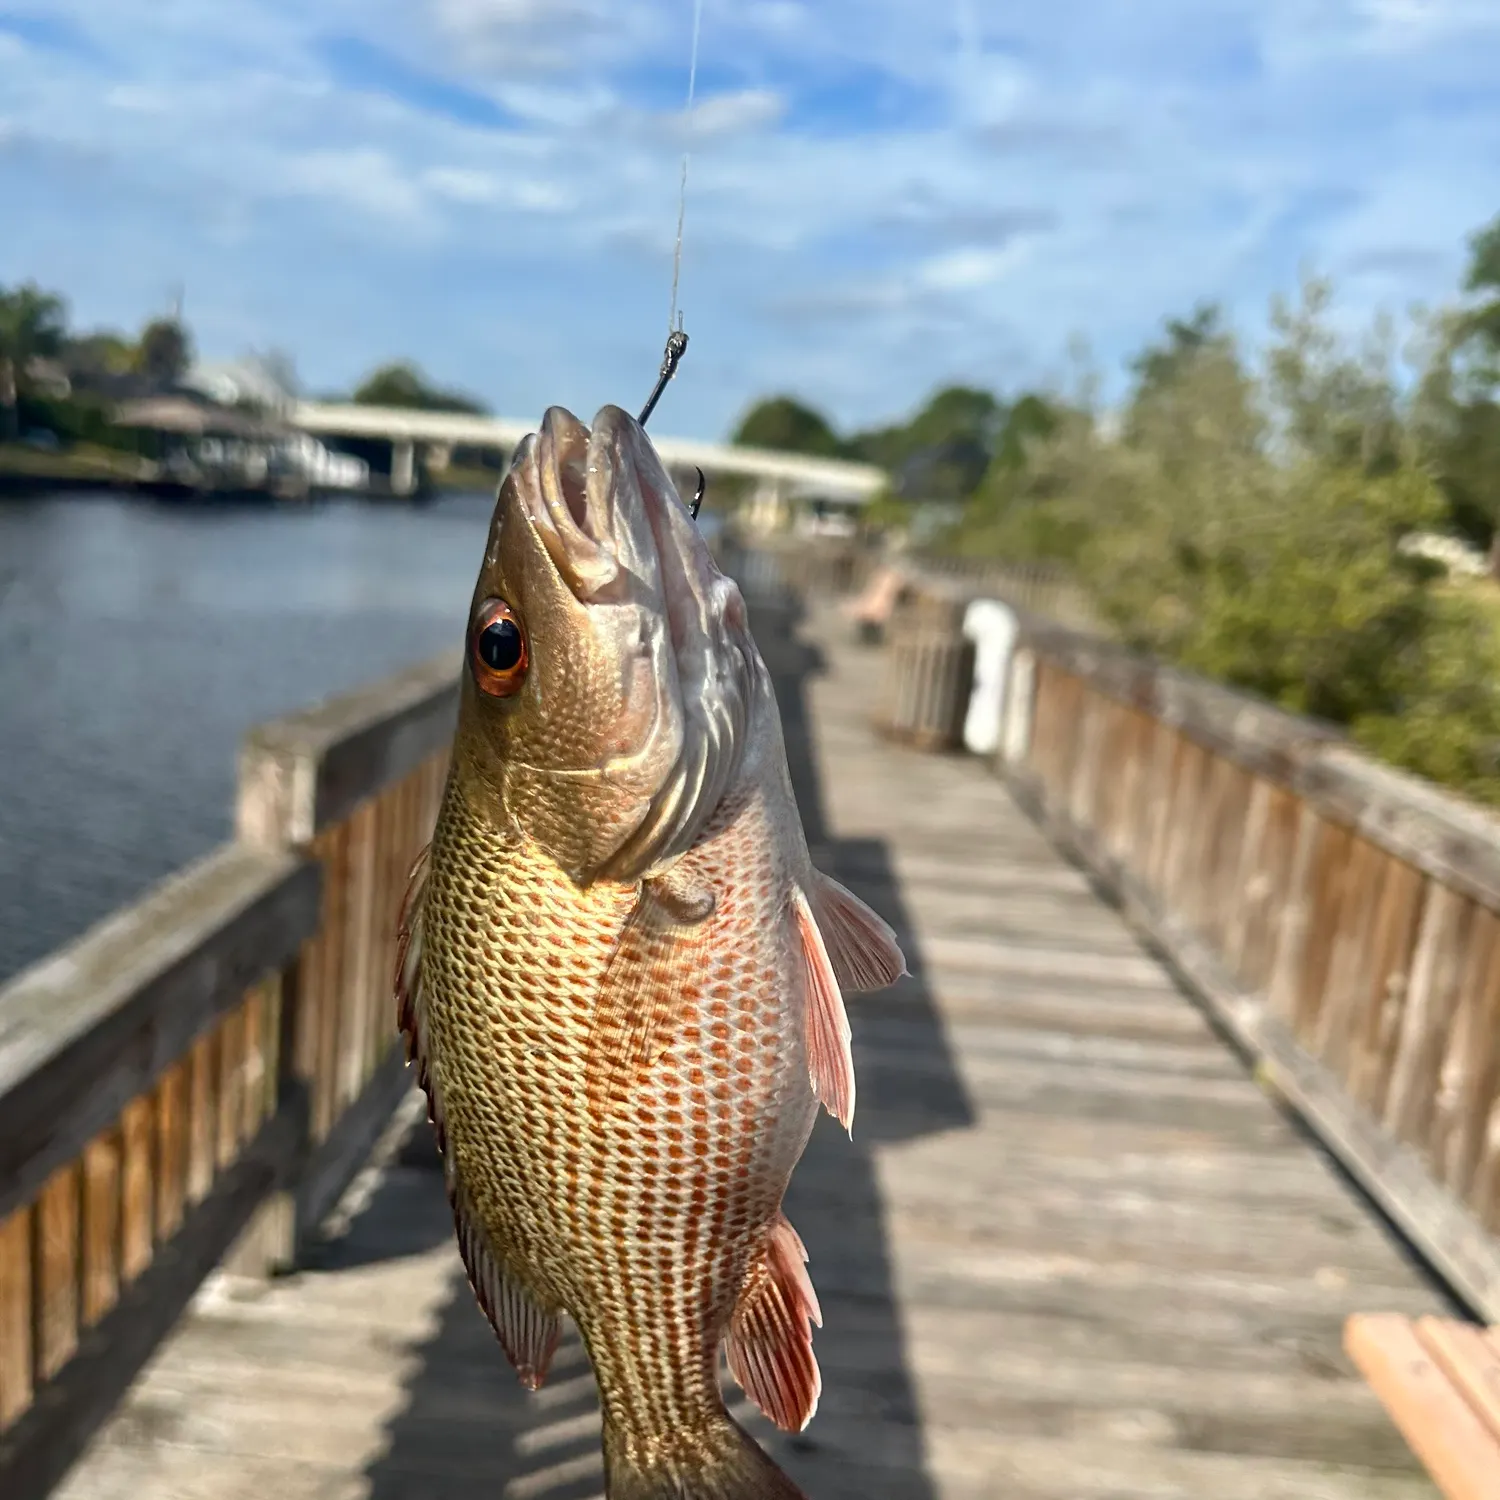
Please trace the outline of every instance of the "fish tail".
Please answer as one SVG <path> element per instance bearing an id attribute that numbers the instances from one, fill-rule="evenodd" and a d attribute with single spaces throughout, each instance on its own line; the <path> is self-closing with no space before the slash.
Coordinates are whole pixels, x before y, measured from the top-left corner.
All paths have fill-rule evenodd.
<path id="1" fill-rule="evenodd" d="M 628 1444 L 608 1422 L 603 1433 L 607 1500 L 808 1500 L 804 1493 L 727 1413 L 705 1431 L 700 1431 L 682 1445 L 644 1455 L 640 1445 Z"/>

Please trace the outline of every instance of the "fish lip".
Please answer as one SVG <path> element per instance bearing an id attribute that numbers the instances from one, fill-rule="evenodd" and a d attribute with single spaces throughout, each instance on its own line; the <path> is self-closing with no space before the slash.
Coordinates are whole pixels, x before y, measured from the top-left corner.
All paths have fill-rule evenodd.
<path id="1" fill-rule="evenodd" d="M 592 443 L 590 429 L 564 407 L 548 407 L 538 431 L 527 435 L 518 446 L 512 462 L 516 496 L 528 522 L 545 547 L 558 574 L 581 602 L 591 602 L 606 594 L 621 574 L 620 560 L 610 539 L 609 517 L 592 500 L 592 488 L 588 481 Z"/>

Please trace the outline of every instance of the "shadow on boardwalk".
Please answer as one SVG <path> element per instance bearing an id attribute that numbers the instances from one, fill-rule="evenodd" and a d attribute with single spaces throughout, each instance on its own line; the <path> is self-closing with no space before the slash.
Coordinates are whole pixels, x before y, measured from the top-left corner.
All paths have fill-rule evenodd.
<path id="1" fill-rule="evenodd" d="M 820 1410 L 806 1434 L 778 1434 L 731 1389 L 734 1411 L 816 1500 L 879 1496 L 884 1500 L 932 1500 L 921 1424 L 903 1336 L 873 1149 L 881 1143 L 970 1124 L 972 1112 L 922 977 L 921 960 L 885 847 L 873 839 L 840 843 L 828 836 L 806 702 L 805 681 L 818 667 L 817 654 L 794 637 L 795 622 L 787 607 L 752 601 L 764 655 L 775 678 L 796 792 L 814 858 L 878 909 L 898 932 L 913 976 L 896 990 L 851 1005 L 857 1071 L 862 1017 L 881 1015 L 902 1017 L 914 1066 L 898 1075 L 887 1069 L 862 1075 L 854 1143 L 822 1117 L 788 1193 L 787 1212 L 805 1241 L 825 1320 L 815 1344 L 825 1380 Z M 560 1351 L 549 1386 L 533 1397 L 522 1392 L 461 1275 L 455 1276 L 431 1337 L 416 1349 L 404 1406 L 387 1421 L 387 1450 L 367 1469 L 371 1500 L 582 1500 L 602 1492 L 596 1399 L 583 1350 L 571 1333 Z M 329 1270 L 388 1256 L 419 1254 L 451 1238 L 452 1229 L 425 1124 L 420 1125 L 345 1236 L 326 1247 L 319 1261 Z"/>

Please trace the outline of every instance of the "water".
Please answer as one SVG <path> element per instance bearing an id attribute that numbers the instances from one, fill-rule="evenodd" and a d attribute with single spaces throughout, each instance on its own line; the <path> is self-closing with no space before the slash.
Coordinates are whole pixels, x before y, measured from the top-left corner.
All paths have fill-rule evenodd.
<path id="1" fill-rule="evenodd" d="M 483 551 L 490 501 L 480 496 L 452 497 L 423 510 L 341 503 L 308 510 L 191 510 L 128 500 L 66 496 L 33 501 L 0 501 L 0 983 L 230 835 L 237 746 L 248 727 L 460 645 L 469 599 Z"/>

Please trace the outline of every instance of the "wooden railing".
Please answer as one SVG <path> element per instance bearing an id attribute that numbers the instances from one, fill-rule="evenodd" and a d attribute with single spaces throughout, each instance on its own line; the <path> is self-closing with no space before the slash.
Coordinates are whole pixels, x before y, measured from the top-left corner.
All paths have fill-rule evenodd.
<path id="1" fill-rule="evenodd" d="M 1500 818 L 1354 751 L 1338 732 L 1075 631 L 1020 617 L 1006 667 L 997 767 L 1057 839 L 1097 873 L 1238 1042 L 1258 1060 L 1260 1075 L 1293 1106 L 1464 1298 L 1492 1322 L 1500 1322 Z M 934 680 L 930 719 L 952 722 L 969 685 L 951 676 Z M 889 648 L 887 677 L 894 690 L 912 673 L 922 647 L 899 634 Z M 928 608 L 941 611 L 948 590 L 933 585 Z"/>
<path id="2" fill-rule="evenodd" d="M 456 704 L 457 661 L 443 660 L 253 732 L 243 752 L 237 839 L 0 989 L 0 1496 L 30 1500 L 51 1490 L 210 1272 L 227 1260 L 238 1271 L 263 1275 L 292 1261 L 303 1238 L 345 1187 L 407 1084 L 389 996 L 395 920 L 408 869 L 436 816 Z"/>
<path id="3" fill-rule="evenodd" d="M 913 561 L 927 581 L 941 579 L 963 587 L 973 597 L 995 599 L 1023 613 L 1096 634 L 1108 634 L 1092 605 L 1088 593 L 1065 568 L 1053 563 L 1038 561 L 1027 562 L 942 556 L 924 552 Z"/>

